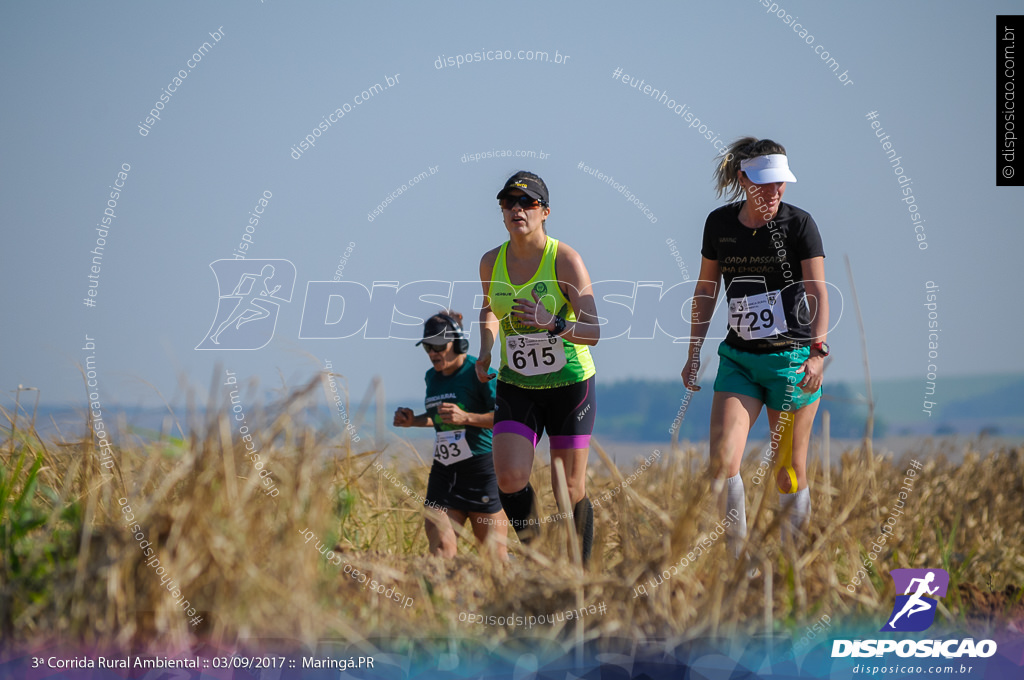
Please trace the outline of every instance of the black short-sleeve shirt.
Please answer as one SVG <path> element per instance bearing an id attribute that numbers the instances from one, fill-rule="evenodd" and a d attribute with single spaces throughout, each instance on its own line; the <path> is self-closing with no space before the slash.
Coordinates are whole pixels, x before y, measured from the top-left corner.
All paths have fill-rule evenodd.
<path id="1" fill-rule="evenodd" d="M 701 254 L 705 258 L 717 261 L 725 283 L 727 301 L 739 300 L 750 296 L 767 295 L 773 300 L 775 291 L 780 291 L 787 331 L 764 338 L 750 340 L 742 338 L 731 325 L 725 342 L 740 350 L 758 353 L 776 352 L 791 349 L 793 344 L 806 345 L 811 341 L 810 312 L 802 279 L 801 261 L 815 257 L 825 257 L 817 225 L 808 213 L 793 205 L 782 202 L 774 219 L 765 226 L 754 229 L 745 226 L 738 220 L 743 201 L 723 206 L 710 213 L 705 224 Z M 754 320 L 755 327 L 764 320 Z"/>

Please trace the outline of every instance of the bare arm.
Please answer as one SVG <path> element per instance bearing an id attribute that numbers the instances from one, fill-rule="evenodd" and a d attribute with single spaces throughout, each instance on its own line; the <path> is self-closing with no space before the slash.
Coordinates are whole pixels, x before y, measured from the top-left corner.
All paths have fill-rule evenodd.
<path id="1" fill-rule="evenodd" d="M 801 261 L 802 276 L 812 320 L 811 329 L 814 342 L 825 342 L 828 328 L 829 309 L 823 262 L 824 257 L 815 257 Z M 806 392 L 815 392 L 820 388 L 823 378 L 824 356 L 812 350 L 809 358 L 797 372 L 805 374 L 799 385 Z"/>
<path id="2" fill-rule="evenodd" d="M 577 321 L 568 323 L 562 337 L 576 344 L 596 345 L 600 338 L 600 326 L 590 277 L 581 257 L 575 250 L 563 243 L 556 258 L 556 267 L 560 279 L 559 285 L 565 284 L 563 291 L 575 312 Z"/>
<path id="3" fill-rule="evenodd" d="M 823 257 L 815 257 L 801 261 L 802 277 L 812 318 L 811 329 L 815 342 L 825 342 L 829 324 L 829 312 L 828 293 L 825 278 Z"/>
<path id="4" fill-rule="evenodd" d="M 681 374 L 684 385 L 698 392 L 701 388 L 695 384 L 700 363 L 700 350 L 707 334 L 714 311 L 721 275 L 720 269 L 717 261 L 702 257 L 699 279 L 695 287 L 694 295 L 691 307 L 691 338 L 686 363 Z"/>
<path id="5" fill-rule="evenodd" d="M 469 413 L 464 411 L 455 404 L 448 402 L 444 402 L 438 408 L 438 412 L 443 422 L 449 424 L 477 427 L 488 429 L 493 428 L 494 420 L 494 412 L 492 411 L 485 413 Z"/>
<path id="6" fill-rule="evenodd" d="M 489 294 L 494 265 L 500 249 L 494 249 L 484 254 L 481 260 L 479 270 L 484 299 L 484 304 L 479 313 L 479 317 L 481 336 L 480 348 L 475 366 L 478 379 L 483 383 L 497 376 L 493 374 L 488 374 L 491 360 L 491 354 L 494 343 L 500 331 L 498 319 L 491 309 Z"/>
<path id="7" fill-rule="evenodd" d="M 426 413 L 419 415 L 414 415 L 413 410 L 405 407 L 399 407 L 394 414 L 393 425 L 396 427 L 432 427 L 433 423 Z"/>
<path id="8" fill-rule="evenodd" d="M 596 345 L 600 338 L 600 322 L 598 317 L 589 274 L 579 254 L 565 243 L 559 245 L 556 260 L 556 272 L 559 288 L 575 311 L 577 321 L 569 321 L 559 336 L 575 344 Z M 540 298 L 534 290 L 532 300 L 518 298 L 514 300 L 513 314 L 524 324 L 553 332 L 555 327 L 555 317 L 546 310 L 540 302 Z"/>

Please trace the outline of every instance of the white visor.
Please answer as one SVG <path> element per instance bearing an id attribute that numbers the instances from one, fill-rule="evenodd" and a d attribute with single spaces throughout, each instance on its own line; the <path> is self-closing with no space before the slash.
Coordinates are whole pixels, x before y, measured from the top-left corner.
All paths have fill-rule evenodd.
<path id="1" fill-rule="evenodd" d="M 770 154 L 740 161 L 740 168 L 754 184 L 765 184 L 777 182 L 796 182 L 797 180 L 789 169 L 787 156 L 783 154 Z"/>

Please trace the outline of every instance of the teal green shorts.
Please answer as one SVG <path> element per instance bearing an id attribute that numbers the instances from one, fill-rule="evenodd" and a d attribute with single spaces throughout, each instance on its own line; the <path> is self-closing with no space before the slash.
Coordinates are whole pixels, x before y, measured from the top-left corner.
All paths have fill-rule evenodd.
<path id="1" fill-rule="evenodd" d="M 820 388 L 812 393 L 805 392 L 797 385 L 804 375 L 796 372 L 810 356 L 809 347 L 801 347 L 777 353 L 758 354 L 738 350 L 722 342 L 718 349 L 720 364 L 714 387 L 715 392 L 730 392 L 757 398 L 769 408 L 776 410 L 797 410 L 818 400 L 822 394 Z"/>

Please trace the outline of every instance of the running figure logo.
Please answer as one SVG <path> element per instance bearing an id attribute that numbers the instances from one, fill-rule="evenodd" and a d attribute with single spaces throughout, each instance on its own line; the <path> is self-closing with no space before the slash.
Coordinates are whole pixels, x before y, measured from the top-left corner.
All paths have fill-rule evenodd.
<path id="1" fill-rule="evenodd" d="M 257 350 L 268 344 L 273 336 L 281 303 L 290 303 L 296 280 L 296 269 L 290 261 L 282 259 L 266 260 L 245 260 L 223 259 L 212 262 L 210 266 L 217 280 L 219 296 L 217 311 L 212 325 L 205 338 L 195 349 L 200 350 L 226 349 L 231 350 Z"/>
<path id="2" fill-rule="evenodd" d="M 945 597 L 949 582 L 949 575 L 944 569 L 895 569 L 890 572 L 896 587 L 897 594 L 895 604 L 889 620 L 880 631 L 894 631 L 917 632 L 926 630 L 934 621 L 938 598 Z"/>

